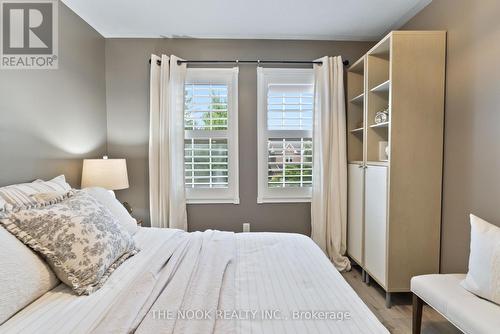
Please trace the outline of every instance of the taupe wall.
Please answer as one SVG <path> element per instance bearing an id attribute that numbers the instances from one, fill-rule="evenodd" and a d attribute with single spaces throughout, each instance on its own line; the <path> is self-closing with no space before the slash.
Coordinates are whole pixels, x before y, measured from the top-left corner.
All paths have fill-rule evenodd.
<path id="1" fill-rule="evenodd" d="M 130 189 L 117 192 L 118 196 L 123 200 L 129 201 L 135 209 L 137 215 L 147 218 L 148 212 L 148 175 L 147 168 L 149 118 L 148 114 L 149 66 L 147 62 L 151 53 L 175 54 L 186 59 L 280 59 L 311 60 L 326 55 L 342 55 L 345 59 L 356 60 L 374 43 L 352 42 L 339 42 L 252 40 L 138 39 L 108 39 L 106 43 L 106 72 L 108 119 L 108 146 L 111 157 L 127 157 L 131 185 Z M 310 204 L 257 204 L 257 153 L 256 146 L 257 138 L 256 117 L 256 65 L 242 65 L 240 69 L 239 82 L 239 115 L 240 205 L 188 205 L 188 224 L 190 230 L 202 230 L 208 228 L 241 231 L 243 222 L 251 222 L 253 231 L 280 231 L 304 233 L 308 234 L 310 230 Z"/>
<path id="2" fill-rule="evenodd" d="M 79 186 L 82 161 L 82 157 L 103 155 L 106 147 L 106 122 L 104 52 L 104 38 L 64 5 L 60 3 L 59 12 L 59 70 L 0 70 L 0 185 L 3 185 L 32 180 L 36 178 L 48 178 L 64 173 L 73 186 Z"/>
<path id="3" fill-rule="evenodd" d="M 436 29 L 448 31 L 445 141 L 444 184 L 441 267 L 443 272 L 464 272 L 467 266 L 470 230 L 467 215 L 472 212 L 500 226 L 500 173 L 500 90 L 500 21 L 498 17 L 500 10 L 500 2 L 496 0 L 471 1 L 467 0 L 434 0 L 427 8 L 406 24 L 405 29 L 426 30 Z"/>

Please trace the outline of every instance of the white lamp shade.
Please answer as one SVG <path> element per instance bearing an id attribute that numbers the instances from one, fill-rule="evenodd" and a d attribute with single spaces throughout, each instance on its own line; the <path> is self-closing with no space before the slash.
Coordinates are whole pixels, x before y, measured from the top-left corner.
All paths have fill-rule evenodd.
<path id="1" fill-rule="evenodd" d="M 92 187 L 101 187 L 110 190 L 116 190 L 125 189 L 129 187 L 128 177 L 126 163 L 126 159 L 84 159 L 83 164 L 81 187 L 83 188 Z"/>

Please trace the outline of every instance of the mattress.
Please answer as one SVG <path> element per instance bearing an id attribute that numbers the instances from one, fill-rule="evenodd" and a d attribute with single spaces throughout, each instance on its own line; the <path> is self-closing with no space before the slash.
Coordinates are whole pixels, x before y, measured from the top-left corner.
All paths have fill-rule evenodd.
<path id="1" fill-rule="evenodd" d="M 265 233 L 245 233 L 233 234 L 218 232 L 193 234 L 171 229 L 141 228 L 134 237 L 141 251 L 118 268 L 100 290 L 89 296 L 75 296 L 67 286 L 61 284 L 12 317 L 0 327 L 0 333 L 122 333 L 131 332 L 200 333 L 201 329 L 209 333 L 389 333 L 356 294 L 317 246 L 306 236 L 295 234 Z M 195 309 L 215 307 L 219 309 L 222 320 L 196 320 L 183 322 L 177 319 L 158 319 L 159 312 L 174 305 Z M 211 247 L 210 253 L 202 249 L 203 242 Z"/>

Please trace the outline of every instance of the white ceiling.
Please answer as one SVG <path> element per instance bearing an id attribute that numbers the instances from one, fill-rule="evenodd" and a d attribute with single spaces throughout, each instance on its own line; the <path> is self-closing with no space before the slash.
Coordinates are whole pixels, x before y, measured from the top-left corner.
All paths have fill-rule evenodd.
<path id="1" fill-rule="evenodd" d="M 62 0 L 67 5 L 105 37 L 161 37 L 224 38 L 339 40 L 377 40 L 387 31 L 398 28 L 433 0 Z"/>

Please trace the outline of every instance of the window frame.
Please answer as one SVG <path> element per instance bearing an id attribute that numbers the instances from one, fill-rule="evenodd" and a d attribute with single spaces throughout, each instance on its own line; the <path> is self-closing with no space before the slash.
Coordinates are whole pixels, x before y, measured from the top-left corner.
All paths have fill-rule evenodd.
<path id="1" fill-rule="evenodd" d="M 233 68 L 188 68 L 186 74 L 185 85 L 192 84 L 223 84 L 227 85 L 228 91 L 228 123 L 227 130 L 184 130 L 184 146 L 186 139 L 227 139 L 228 147 L 228 188 L 193 188 L 185 187 L 186 204 L 213 204 L 224 203 L 239 204 L 239 168 L 238 164 L 239 160 L 238 151 L 238 78 L 239 70 L 237 66 Z M 184 86 L 183 97 L 183 111 L 184 113 L 185 95 L 185 88 Z M 185 127 L 185 120 L 183 116 L 183 127 Z M 185 161 L 183 165 L 185 167 Z"/>
<path id="2" fill-rule="evenodd" d="M 310 83 L 314 85 L 314 73 L 313 69 L 292 68 L 266 68 L 258 67 L 257 72 L 257 93 L 258 97 L 257 116 L 258 137 L 257 141 L 258 163 L 258 190 L 257 203 L 290 203 L 311 202 L 312 194 L 312 187 L 282 188 L 268 188 L 268 149 L 267 147 L 269 138 L 303 138 L 305 137 L 313 139 L 313 135 L 312 130 L 268 130 L 267 113 L 268 112 L 267 103 L 268 98 L 267 93 L 269 84 L 299 84 Z M 314 106 L 313 108 L 313 121 L 314 119 Z"/>

